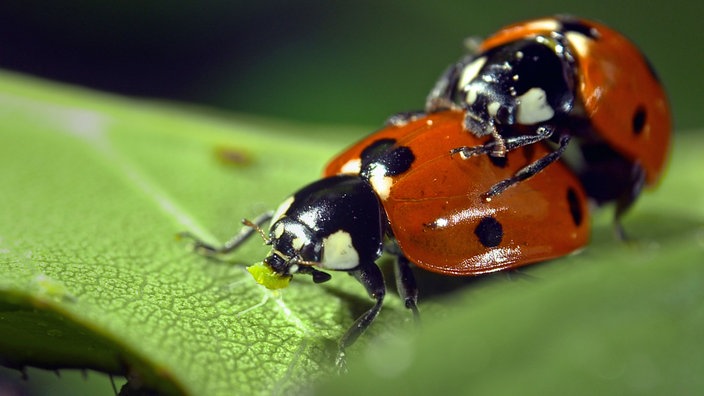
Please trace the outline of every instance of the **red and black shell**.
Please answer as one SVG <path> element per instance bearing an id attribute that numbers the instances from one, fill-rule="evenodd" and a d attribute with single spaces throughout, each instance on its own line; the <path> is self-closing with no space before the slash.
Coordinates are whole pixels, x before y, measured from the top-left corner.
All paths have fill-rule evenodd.
<path id="1" fill-rule="evenodd" d="M 584 191 L 578 179 L 565 165 L 559 162 L 487 202 L 482 195 L 490 186 L 544 155 L 551 150 L 544 144 L 530 145 L 509 153 L 503 158 L 480 156 L 461 161 L 454 158 L 450 151 L 458 145 L 481 145 L 487 140 L 463 132 L 463 116 L 461 112 L 448 111 L 428 115 L 402 126 L 390 126 L 373 134 L 339 155 L 327 165 L 324 174 L 327 178 L 342 174 L 359 175 L 370 184 L 378 196 L 387 218 L 390 229 L 388 235 L 394 238 L 403 254 L 419 267 L 435 272 L 454 275 L 472 275 L 501 270 L 566 255 L 584 246 L 588 242 L 590 225 Z"/>
<path id="2" fill-rule="evenodd" d="M 465 129 L 478 136 L 493 134 L 509 139 L 514 134 L 535 134 L 540 126 L 547 126 L 555 131 L 552 137 L 568 134 L 577 140 L 579 148 L 571 166 L 580 176 L 589 196 L 601 203 L 621 199 L 626 207 L 636 198 L 643 184 L 652 186 L 660 179 L 669 151 L 671 132 L 671 114 L 665 91 L 650 62 L 632 42 L 616 31 L 600 23 L 568 16 L 557 16 L 526 21 L 504 27 L 481 42 L 474 53 L 464 57 L 443 74 L 428 98 L 425 110 L 432 112 L 453 108 L 465 111 Z"/>

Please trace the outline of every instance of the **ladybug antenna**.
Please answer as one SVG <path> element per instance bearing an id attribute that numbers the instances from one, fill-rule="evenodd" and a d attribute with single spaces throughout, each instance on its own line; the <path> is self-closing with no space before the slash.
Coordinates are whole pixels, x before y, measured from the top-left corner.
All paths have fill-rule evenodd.
<path id="1" fill-rule="evenodd" d="M 261 237 L 266 245 L 270 245 L 271 241 L 259 225 L 247 219 L 242 219 L 242 224 L 246 226 L 247 227 L 251 228 L 260 234 Z"/>
<path id="2" fill-rule="evenodd" d="M 495 142 L 495 146 L 493 150 L 489 155 L 496 157 L 505 157 L 507 152 L 506 144 L 504 139 L 501 135 L 495 123 L 492 119 L 491 124 L 492 130 L 491 135 Z"/>
<path id="3" fill-rule="evenodd" d="M 304 260 L 299 257 L 295 257 L 290 261 L 294 264 L 300 265 L 303 266 L 311 267 L 315 266 L 320 265 L 320 263 L 314 261 Z"/>

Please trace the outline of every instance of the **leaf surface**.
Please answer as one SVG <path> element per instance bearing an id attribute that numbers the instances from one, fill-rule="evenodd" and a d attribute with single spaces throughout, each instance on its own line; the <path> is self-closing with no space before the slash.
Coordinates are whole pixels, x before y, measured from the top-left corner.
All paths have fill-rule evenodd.
<path id="1" fill-rule="evenodd" d="M 294 136 L 273 132 L 255 122 L 234 123 L 193 111 L 126 100 L 41 83 L 18 76 L 2 75 L 0 79 L 2 130 L 0 181 L 3 190 L 0 210 L 0 353 L 6 365 L 18 367 L 29 365 L 49 368 L 84 367 L 115 373 L 128 373 L 150 386 L 170 393 L 213 394 L 286 393 L 304 388 L 316 377 L 330 371 L 337 338 L 351 322 L 359 304 L 368 304 L 362 289 L 346 276 L 319 288 L 306 279 L 297 280 L 287 289 L 277 295 L 256 284 L 243 267 L 261 259 L 267 251 L 256 237 L 235 255 L 224 260 L 207 259 L 189 251 L 187 242 L 175 240 L 175 234 L 186 230 L 214 242 L 223 241 L 240 229 L 239 219 L 272 208 L 296 187 L 319 176 L 323 158 L 332 154 L 333 145 L 299 141 L 295 127 L 288 130 Z M 352 302 L 334 297 L 340 290 L 361 296 Z"/>

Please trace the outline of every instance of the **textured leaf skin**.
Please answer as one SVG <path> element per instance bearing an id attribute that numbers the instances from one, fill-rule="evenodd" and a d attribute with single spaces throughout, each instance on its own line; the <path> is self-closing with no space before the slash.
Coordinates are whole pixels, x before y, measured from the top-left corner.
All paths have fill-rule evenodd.
<path id="1" fill-rule="evenodd" d="M 332 143 L 300 142 L 300 130 L 288 127 L 289 136 L 259 122 L 230 123 L 220 118 L 147 103 L 133 102 L 2 73 L 0 77 L 0 139 L 0 186 L 0 356 L 4 364 L 14 367 L 28 365 L 47 368 L 81 367 L 122 374 L 166 393 L 221 394 L 288 393 L 309 386 L 312 379 L 331 372 L 337 338 L 369 302 L 362 288 L 347 276 L 338 276 L 322 288 L 305 279 L 294 280 L 290 287 L 275 294 L 255 283 L 244 267 L 262 259 L 267 250 L 256 237 L 237 254 L 223 260 L 204 258 L 190 251 L 186 242 L 176 240 L 175 235 L 186 230 L 212 241 L 224 241 L 239 229 L 241 217 L 250 217 L 275 206 L 295 188 L 319 176 L 325 159 L 339 146 Z M 223 161 L 222 151 L 244 153 L 248 161 Z M 387 312 L 401 311 L 392 298 Z M 357 297 L 350 300 L 338 297 L 342 293 Z"/>

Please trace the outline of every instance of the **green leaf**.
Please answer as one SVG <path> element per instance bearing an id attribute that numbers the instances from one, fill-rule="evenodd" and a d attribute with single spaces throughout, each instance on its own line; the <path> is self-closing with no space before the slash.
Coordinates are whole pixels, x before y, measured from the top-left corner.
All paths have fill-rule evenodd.
<path id="1" fill-rule="evenodd" d="M 356 281 L 338 273 L 324 286 L 297 277 L 287 289 L 275 292 L 257 284 L 244 268 L 260 260 L 267 249 L 255 238 L 223 261 L 199 257 L 173 236 L 187 230 L 213 242 L 224 241 L 239 229 L 241 217 L 252 217 L 275 206 L 299 186 L 318 177 L 325 161 L 352 139 L 345 129 L 297 126 L 241 118 L 233 120 L 196 110 L 116 98 L 3 73 L 0 77 L 0 273 L 0 356 L 5 366 L 79 367 L 129 375 L 130 380 L 167 393 L 204 394 L 273 394 L 303 392 L 318 380 L 332 377 L 320 393 L 404 392 L 416 394 L 445 391 L 452 393 L 600 393 L 687 393 L 702 387 L 703 352 L 699 335 L 704 324 L 701 258 L 704 247 L 704 188 L 700 183 L 702 133 L 683 136 L 677 142 L 671 167 L 660 190 L 645 195 L 624 223 L 637 242 L 623 245 L 612 238 L 607 213 L 597 219 L 592 243 L 581 254 L 530 267 L 510 283 L 502 275 L 469 280 L 436 276 L 420 271 L 422 324 L 417 330 L 396 295 L 390 294 L 379 319 L 349 352 L 351 375 L 336 377 L 333 364 L 337 339 L 371 302 Z"/>
<path id="2" fill-rule="evenodd" d="M 27 365 L 50 368 L 83 367 L 114 373 L 126 373 L 151 387 L 170 393 L 218 394 L 288 393 L 309 386 L 313 378 L 332 372 L 337 338 L 368 303 L 363 289 L 348 276 L 339 276 L 322 288 L 305 279 L 295 279 L 290 287 L 276 294 L 255 283 L 244 267 L 262 259 L 267 250 L 256 237 L 233 257 L 223 261 L 204 258 L 190 251 L 187 243 L 176 240 L 175 234 L 187 230 L 213 242 L 225 240 L 240 229 L 240 220 L 276 206 L 297 187 L 319 176 L 324 160 L 340 147 L 341 137 L 319 128 L 311 133 L 331 138 L 308 142 L 299 138 L 304 128 L 286 127 L 289 134 L 275 133 L 276 126 L 250 121 L 231 122 L 217 116 L 144 102 L 130 101 L 48 84 L 5 73 L 0 76 L 0 108 L 2 120 L 0 232 L 0 354 L 3 364 L 15 367 Z M 355 298 L 340 298 L 347 293 Z"/>

